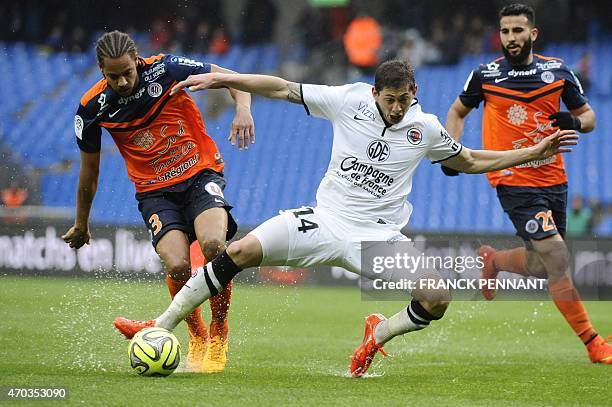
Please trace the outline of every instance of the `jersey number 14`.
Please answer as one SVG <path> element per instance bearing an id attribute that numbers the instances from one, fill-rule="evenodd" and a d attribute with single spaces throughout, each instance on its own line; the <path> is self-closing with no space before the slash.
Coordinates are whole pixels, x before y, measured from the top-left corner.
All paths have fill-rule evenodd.
<path id="1" fill-rule="evenodd" d="M 309 215 L 315 214 L 313 208 L 304 208 L 304 209 L 292 212 L 296 218 L 300 219 L 301 225 L 302 226 L 298 226 L 298 231 L 305 233 L 309 230 L 315 229 L 319 227 L 317 223 L 299 217 Z"/>

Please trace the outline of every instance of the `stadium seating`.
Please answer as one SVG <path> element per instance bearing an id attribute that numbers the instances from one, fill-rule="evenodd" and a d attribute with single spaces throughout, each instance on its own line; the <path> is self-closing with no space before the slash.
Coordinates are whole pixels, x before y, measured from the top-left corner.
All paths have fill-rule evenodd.
<path id="1" fill-rule="evenodd" d="M 100 77 L 91 54 L 42 53 L 37 48 L 21 43 L 0 43 L 0 74 L 3 79 L 0 83 L 0 139 L 25 165 L 44 169 L 64 161 L 74 161 L 78 163 L 65 173 L 48 172 L 41 180 L 42 201 L 49 206 L 73 206 L 75 200 L 79 153 L 73 135 L 73 119 L 79 96 Z M 326 121 L 307 117 L 302 106 L 255 98 L 253 104 L 253 115 L 256 121 L 257 145 L 247 151 L 237 151 L 226 140 L 233 114 L 227 110 L 219 118 L 206 120 L 207 129 L 217 142 L 225 158 L 228 183 L 226 195 L 235 206 L 234 215 L 241 226 L 253 226 L 276 214 L 279 209 L 314 203 L 316 188 L 326 169 L 331 149 L 331 126 Z M 438 166 L 424 162 L 416 172 L 411 199 L 415 208 L 411 223 L 412 230 L 500 232 L 511 232 L 513 227 L 500 208 L 493 190 L 488 185 L 484 176 L 444 177 Z M 612 111 L 612 44 L 596 41 L 586 46 L 592 55 L 592 70 L 598 74 L 589 95 L 594 109 L 599 112 L 596 132 L 583 136 L 581 144 L 567 160 L 571 193 L 612 203 L 612 176 L 606 168 L 606 159 L 612 156 L 612 145 L 599 140 L 612 130 L 612 116 L 602 113 Z M 133 200 L 134 188 L 126 177 L 125 166 L 110 137 L 104 134 L 101 178 L 92 216 L 95 222 L 114 224 L 141 223 L 141 218 Z M 457 66 L 423 67 L 416 73 L 419 86 L 418 98 L 425 111 L 435 113 L 443 121 L 448 108 L 460 90 L 471 69 L 494 56 L 471 56 L 463 59 Z M 225 55 L 189 55 L 194 58 L 211 61 L 241 72 L 274 72 L 278 68 L 280 53 L 276 47 L 267 45 L 247 48 L 235 47 Z M 541 53 L 563 57 L 571 67 L 584 55 L 584 45 L 556 44 Z M 470 147 L 480 147 L 480 111 L 468 118 L 463 142 Z M 596 229 L 599 234 L 612 234 L 612 222 L 607 220 Z M 205 112 L 206 95 L 195 99 Z"/>

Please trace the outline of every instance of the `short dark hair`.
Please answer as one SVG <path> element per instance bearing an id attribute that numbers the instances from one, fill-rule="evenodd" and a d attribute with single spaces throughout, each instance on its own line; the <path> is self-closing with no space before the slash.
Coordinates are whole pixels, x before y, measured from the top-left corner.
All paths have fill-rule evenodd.
<path id="1" fill-rule="evenodd" d="M 534 9 L 530 6 L 523 4 L 519 3 L 510 4 L 505 6 L 500 10 L 499 15 L 499 19 L 505 16 L 516 16 L 525 15 L 531 25 L 531 26 L 535 26 L 535 13 Z"/>
<path id="2" fill-rule="evenodd" d="M 126 33 L 116 30 L 114 31 L 105 33 L 96 41 L 96 56 L 99 66 L 103 66 L 103 58 L 119 58 L 126 54 L 133 56 L 137 56 L 137 49 L 135 44 L 131 37 Z"/>
<path id="3" fill-rule="evenodd" d="M 413 89 L 415 88 L 415 71 L 413 66 L 406 61 L 395 59 L 384 62 L 376 69 L 374 86 L 377 92 L 381 92 L 384 88 L 401 89 L 405 88 L 407 86 Z"/>

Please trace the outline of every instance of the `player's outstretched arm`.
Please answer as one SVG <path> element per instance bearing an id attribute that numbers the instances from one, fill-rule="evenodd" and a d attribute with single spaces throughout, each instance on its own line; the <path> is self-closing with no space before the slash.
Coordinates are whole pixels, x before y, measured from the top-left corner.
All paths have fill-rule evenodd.
<path id="1" fill-rule="evenodd" d="M 446 116 L 445 127 L 453 139 L 459 142 L 463 134 L 465 119 L 472 109 L 464 105 L 458 97 L 456 99 L 449 109 Z"/>
<path id="2" fill-rule="evenodd" d="M 472 109 L 464 105 L 458 97 L 448 110 L 446 118 L 445 127 L 453 139 L 460 141 L 463 133 L 465 118 Z M 450 176 L 455 176 L 459 175 L 459 172 L 447 166 L 446 164 L 442 163 L 441 168 L 445 175 Z"/>
<path id="3" fill-rule="evenodd" d="M 248 144 L 255 144 L 255 130 L 254 121 L 251 112 L 251 94 L 231 88 L 227 88 L 235 102 L 236 108 L 236 114 L 232 122 L 228 139 L 229 139 L 232 145 L 238 144 L 238 150 L 243 148 L 248 149 Z M 237 74 L 236 72 L 211 63 L 211 72 L 218 73 L 233 74 Z"/>
<path id="4" fill-rule="evenodd" d="M 90 236 L 88 225 L 89 215 L 91 207 L 97 188 L 99 172 L 100 156 L 100 152 L 92 153 L 81 151 L 81 162 L 77 192 L 76 216 L 74 225 L 61 238 L 72 248 L 78 249 L 85 244 L 89 244 Z"/>
<path id="5" fill-rule="evenodd" d="M 544 160 L 558 153 L 567 153 L 572 151 L 568 146 L 576 145 L 579 137 L 574 130 L 558 130 L 558 131 L 542 140 L 537 144 L 531 147 L 513 150 L 500 151 L 480 150 L 472 150 L 464 147 L 459 154 L 442 162 L 446 166 L 465 173 L 482 173 L 505 169 L 529 162 L 539 160 Z"/>
<path id="6" fill-rule="evenodd" d="M 285 100 L 295 103 L 302 104 L 302 98 L 300 85 L 294 82 L 290 82 L 278 77 L 265 75 L 247 74 L 240 74 L 236 75 L 217 73 L 211 73 L 190 76 L 173 87 L 171 94 L 173 94 L 184 88 L 187 88 L 192 91 L 227 87 L 271 98 Z"/>

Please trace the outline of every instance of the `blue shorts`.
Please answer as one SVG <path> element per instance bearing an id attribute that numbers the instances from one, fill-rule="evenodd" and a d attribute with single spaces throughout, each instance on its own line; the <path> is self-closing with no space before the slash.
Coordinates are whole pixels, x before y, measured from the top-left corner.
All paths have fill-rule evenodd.
<path id="1" fill-rule="evenodd" d="M 567 183 L 546 187 L 530 187 L 497 185 L 497 195 L 503 208 L 515 226 L 518 236 L 527 242 L 531 240 L 541 240 L 559 233 L 563 237 L 566 231 Z"/>
<path id="2" fill-rule="evenodd" d="M 153 246 L 156 247 L 160 239 L 170 230 L 182 230 L 187 236 L 190 243 L 197 239 L 194 227 L 194 221 L 196 217 L 207 209 L 219 207 L 225 208 L 228 214 L 228 227 L 226 239 L 230 240 L 235 234 L 237 230 L 237 225 L 230 212 L 232 207 L 224 197 L 223 192 L 226 182 L 222 175 L 209 169 L 205 169 L 194 176 L 180 183 L 167 187 L 151 191 L 135 194 L 138 201 L 138 208 L 149 231 Z"/>

